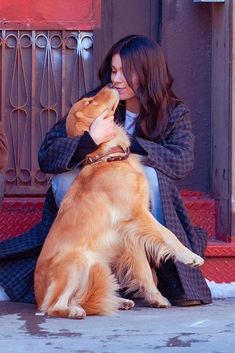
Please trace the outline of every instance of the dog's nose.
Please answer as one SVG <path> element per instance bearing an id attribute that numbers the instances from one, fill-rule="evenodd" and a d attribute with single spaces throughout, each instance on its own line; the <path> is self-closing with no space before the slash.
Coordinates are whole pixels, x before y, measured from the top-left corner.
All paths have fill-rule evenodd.
<path id="1" fill-rule="evenodd" d="M 113 88 L 113 84 L 111 82 L 107 84 L 106 87 L 111 88 Z"/>

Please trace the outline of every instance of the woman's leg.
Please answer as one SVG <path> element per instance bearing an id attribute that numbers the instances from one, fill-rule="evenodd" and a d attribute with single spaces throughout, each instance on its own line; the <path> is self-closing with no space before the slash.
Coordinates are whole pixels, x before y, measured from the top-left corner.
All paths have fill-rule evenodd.
<path id="1" fill-rule="evenodd" d="M 165 225 L 164 216 L 162 205 L 160 190 L 159 186 L 158 177 L 156 172 L 153 168 L 146 166 L 144 166 L 144 171 L 149 183 L 150 199 L 151 212 L 156 219 L 163 225 Z"/>
<path id="2" fill-rule="evenodd" d="M 10 301 L 10 299 L 6 293 L 3 287 L 0 285 L 0 301 Z"/>
<path id="3" fill-rule="evenodd" d="M 77 169 L 70 171 L 59 174 L 54 176 L 51 181 L 52 189 L 56 203 L 56 204 L 59 209 L 60 204 L 71 185 L 77 176 L 80 172 L 80 169 Z"/>
<path id="4" fill-rule="evenodd" d="M 144 171 L 149 183 L 150 196 L 151 208 L 151 212 L 153 215 L 160 223 L 164 225 L 164 216 L 162 206 L 160 191 L 158 179 L 156 171 L 152 168 L 144 165 Z M 72 183 L 79 173 L 81 169 L 78 169 L 59 174 L 54 176 L 51 181 L 52 187 L 53 192 L 57 206 L 59 207 L 61 202 Z"/>

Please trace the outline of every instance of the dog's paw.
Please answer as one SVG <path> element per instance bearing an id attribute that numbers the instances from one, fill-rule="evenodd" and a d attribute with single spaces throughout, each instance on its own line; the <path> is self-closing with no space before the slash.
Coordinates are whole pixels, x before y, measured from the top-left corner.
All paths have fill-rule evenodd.
<path id="1" fill-rule="evenodd" d="M 199 256 L 193 253 L 192 252 L 192 256 L 188 257 L 184 263 L 185 264 L 192 267 L 198 267 L 203 265 L 204 263 L 204 259 Z"/>
<path id="2" fill-rule="evenodd" d="M 133 308 L 135 304 L 134 301 L 127 299 L 123 298 L 119 298 L 119 305 L 118 309 L 121 310 L 129 310 Z"/>
<path id="3" fill-rule="evenodd" d="M 190 266 L 193 267 L 198 267 L 203 265 L 204 263 L 204 259 L 199 256 L 195 254 L 194 253 L 194 257 L 193 257 L 191 262 L 187 264 Z"/>
<path id="4" fill-rule="evenodd" d="M 204 262 L 203 258 L 198 255 L 194 253 L 190 250 L 186 248 L 180 254 L 176 255 L 176 260 L 181 262 L 186 265 L 193 267 L 198 267 L 204 264 Z"/>
<path id="5" fill-rule="evenodd" d="M 148 302 L 151 307 L 158 308 L 167 308 L 171 306 L 171 305 L 167 298 L 166 298 L 158 291 L 157 291 L 152 292 L 146 293 L 146 298 L 145 298 L 147 302 Z"/>
<path id="6" fill-rule="evenodd" d="M 69 307 L 69 312 L 68 316 L 69 318 L 78 319 L 84 319 L 86 317 L 86 313 L 84 309 L 80 306 L 72 305 L 70 306 Z"/>

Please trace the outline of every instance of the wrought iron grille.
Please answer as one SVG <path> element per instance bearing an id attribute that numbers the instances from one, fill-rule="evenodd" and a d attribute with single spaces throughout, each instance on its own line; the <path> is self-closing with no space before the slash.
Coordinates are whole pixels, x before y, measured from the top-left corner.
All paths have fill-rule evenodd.
<path id="1" fill-rule="evenodd" d="M 47 131 L 55 122 L 66 114 L 71 106 L 79 97 L 92 88 L 93 80 L 93 57 L 92 53 L 93 43 L 93 32 L 73 31 L 5 31 L 0 31 L 0 58 L 1 62 L 0 69 L 1 118 L 3 122 L 9 142 L 10 152 L 9 166 L 6 173 L 7 177 L 7 195 L 21 194 L 25 195 L 44 194 L 47 188 L 50 176 L 43 174 L 39 169 L 37 158 L 38 150 Z"/>

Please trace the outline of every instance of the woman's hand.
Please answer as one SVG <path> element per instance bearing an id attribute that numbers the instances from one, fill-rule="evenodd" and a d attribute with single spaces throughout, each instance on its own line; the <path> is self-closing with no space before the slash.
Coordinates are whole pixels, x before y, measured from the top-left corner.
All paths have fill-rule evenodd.
<path id="1" fill-rule="evenodd" d="M 111 139 L 116 135 L 114 119 L 114 115 L 107 117 L 108 109 L 107 109 L 97 117 L 92 124 L 89 132 L 91 137 L 97 145 L 101 144 L 102 143 L 107 142 Z"/>

